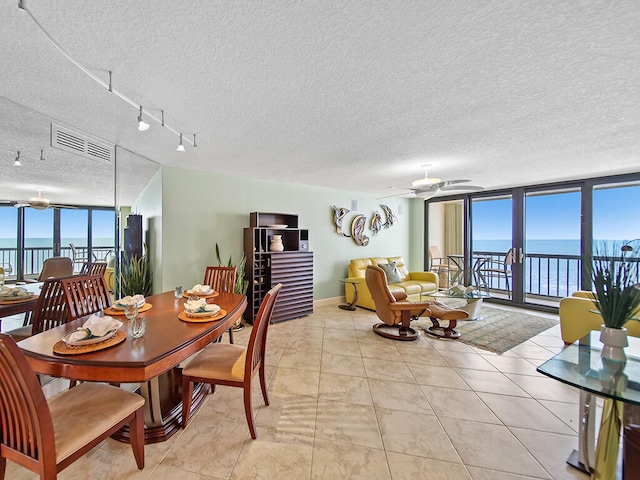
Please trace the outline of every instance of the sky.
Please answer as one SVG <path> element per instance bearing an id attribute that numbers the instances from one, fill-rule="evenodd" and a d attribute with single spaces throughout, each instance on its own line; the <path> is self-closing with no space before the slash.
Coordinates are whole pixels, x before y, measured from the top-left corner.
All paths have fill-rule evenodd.
<path id="1" fill-rule="evenodd" d="M 53 209 L 38 210 L 27 208 L 25 214 L 25 238 L 52 238 L 53 222 Z M 87 238 L 88 211 L 80 209 L 62 209 L 61 214 L 61 238 Z M 113 210 L 94 210 L 92 231 L 94 238 L 114 238 L 115 215 Z M 17 215 L 18 209 L 11 207 L 0 207 L 0 238 L 16 238 Z"/>
<path id="2" fill-rule="evenodd" d="M 551 195 L 527 196 L 525 210 L 525 228 L 527 240 L 552 239 L 580 239 L 580 194 L 576 192 L 564 192 Z M 628 240 L 640 238 L 640 186 L 599 189 L 594 191 L 593 210 L 593 230 L 594 239 L 606 240 Z M 512 235 L 512 202 L 510 198 L 485 201 L 475 201 L 472 208 L 473 228 L 473 240 L 510 240 Z"/>

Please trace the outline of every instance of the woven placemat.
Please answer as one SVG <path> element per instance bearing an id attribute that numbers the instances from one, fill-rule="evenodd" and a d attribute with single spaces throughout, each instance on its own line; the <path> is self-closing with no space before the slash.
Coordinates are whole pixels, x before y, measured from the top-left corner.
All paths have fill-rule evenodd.
<path id="1" fill-rule="evenodd" d="M 54 353 L 62 355 L 73 355 L 89 353 L 105 349 L 123 342 L 126 338 L 126 333 L 121 330 L 117 330 L 115 334 L 105 341 L 89 345 L 75 346 L 68 345 L 62 340 L 58 341 L 53 348 Z"/>
<path id="2" fill-rule="evenodd" d="M 189 291 L 185 291 L 183 295 L 186 298 L 190 297 L 191 295 L 195 295 L 200 298 L 213 298 L 219 295 L 219 292 L 215 291 L 209 294 L 203 295 L 205 294 L 191 294 L 187 292 Z"/>
<path id="3" fill-rule="evenodd" d="M 213 316 L 201 317 L 190 317 L 183 311 L 177 316 L 183 321 L 193 323 L 198 323 L 211 322 L 222 318 L 228 314 L 224 309 L 220 309 L 220 310 L 217 314 Z"/>
<path id="4" fill-rule="evenodd" d="M 4 298 L 0 300 L 0 305 L 5 305 L 26 302 L 31 301 L 39 296 L 38 294 L 30 294 L 29 296 L 18 297 L 10 298 L 12 297 L 7 298 Z"/>
<path id="5" fill-rule="evenodd" d="M 122 316 L 126 316 L 123 309 L 116 309 L 111 306 L 104 309 L 104 313 L 108 315 Z M 142 313 L 147 311 L 151 309 L 153 305 L 149 303 L 145 303 L 143 306 L 138 309 L 138 313 Z"/>

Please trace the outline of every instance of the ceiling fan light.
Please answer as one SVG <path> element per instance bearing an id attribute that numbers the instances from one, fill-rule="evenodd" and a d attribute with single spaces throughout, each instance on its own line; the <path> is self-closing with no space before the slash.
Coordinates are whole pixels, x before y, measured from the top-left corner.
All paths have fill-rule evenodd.
<path id="1" fill-rule="evenodd" d="M 425 174 L 425 177 L 421 179 L 416 180 L 412 182 L 412 186 L 415 188 L 427 185 L 431 185 L 442 182 L 441 178 L 433 177 L 427 177 Z"/>

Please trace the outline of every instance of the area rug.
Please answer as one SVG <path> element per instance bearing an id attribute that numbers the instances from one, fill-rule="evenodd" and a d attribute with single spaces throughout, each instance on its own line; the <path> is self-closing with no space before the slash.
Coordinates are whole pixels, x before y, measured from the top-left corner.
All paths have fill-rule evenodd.
<path id="1" fill-rule="evenodd" d="M 456 328 L 462 335 L 457 341 L 496 353 L 501 354 L 520 344 L 553 326 L 558 324 L 558 320 L 524 313 L 490 307 L 485 304 L 481 307 L 480 320 L 458 321 Z M 417 327 L 421 330 L 431 325 L 429 318 L 422 318 L 416 321 L 412 322 L 412 326 Z M 446 325 L 446 321 L 440 323 Z"/>

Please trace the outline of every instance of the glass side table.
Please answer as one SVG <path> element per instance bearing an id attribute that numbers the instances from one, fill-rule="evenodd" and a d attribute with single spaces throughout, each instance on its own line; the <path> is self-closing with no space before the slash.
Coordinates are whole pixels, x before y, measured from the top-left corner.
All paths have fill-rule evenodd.
<path id="1" fill-rule="evenodd" d="M 601 344 L 598 338 L 599 332 L 592 331 L 577 343 L 567 346 L 559 353 L 538 367 L 537 371 L 549 377 L 580 390 L 580 419 L 578 435 L 578 450 L 574 450 L 567 461 L 571 465 L 587 473 L 606 470 L 603 465 L 599 465 L 598 451 L 594 451 L 594 430 L 596 403 L 595 396 L 606 398 L 603 410 L 604 417 L 608 401 L 612 408 L 611 416 L 616 415 L 617 402 L 625 403 L 625 418 L 640 418 L 640 339 L 629 336 L 629 345 L 626 349 L 627 363 L 603 363 L 601 356 Z M 615 433 L 620 436 L 619 428 Z M 609 478 L 603 475 L 597 478 Z M 613 462 L 617 459 L 615 454 Z"/>
<path id="2" fill-rule="evenodd" d="M 342 280 L 341 278 L 340 282 L 345 284 L 345 289 L 347 284 L 352 284 L 354 291 L 353 300 L 348 304 L 342 304 L 337 307 L 342 308 L 340 309 L 352 311 L 356 310 L 355 304 L 357 303 L 358 297 L 358 292 L 357 288 L 358 282 L 353 280 Z"/>

